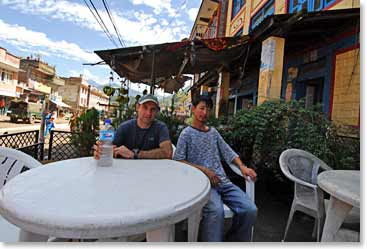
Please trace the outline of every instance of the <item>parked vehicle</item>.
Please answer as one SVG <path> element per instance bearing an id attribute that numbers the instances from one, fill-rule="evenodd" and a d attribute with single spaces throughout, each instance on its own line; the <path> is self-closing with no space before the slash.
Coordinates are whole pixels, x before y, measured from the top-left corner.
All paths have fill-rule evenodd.
<path id="1" fill-rule="evenodd" d="M 42 109 L 42 104 L 40 103 L 36 103 L 21 101 L 11 101 L 8 110 L 7 115 L 10 116 L 10 121 L 13 122 L 17 122 L 19 118 L 20 119 L 24 122 L 28 123 L 33 124 L 36 119 L 41 121 Z"/>

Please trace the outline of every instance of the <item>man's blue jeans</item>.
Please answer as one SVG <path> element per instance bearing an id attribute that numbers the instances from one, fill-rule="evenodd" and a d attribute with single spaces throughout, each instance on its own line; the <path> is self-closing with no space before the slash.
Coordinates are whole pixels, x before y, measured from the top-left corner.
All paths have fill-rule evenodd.
<path id="1" fill-rule="evenodd" d="M 247 194 L 238 187 L 232 183 L 224 184 L 211 189 L 209 202 L 204 206 L 202 213 L 202 218 L 200 226 L 199 239 L 200 241 L 215 242 L 223 241 L 224 235 L 224 217 L 223 202 L 231 209 L 234 214 L 232 221 L 232 226 L 228 232 L 227 240 L 232 241 L 250 241 L 251 237 L 251 230 L 252 226 L 255 222 L 257 214 L 257 207 L 250 199 Z"/>

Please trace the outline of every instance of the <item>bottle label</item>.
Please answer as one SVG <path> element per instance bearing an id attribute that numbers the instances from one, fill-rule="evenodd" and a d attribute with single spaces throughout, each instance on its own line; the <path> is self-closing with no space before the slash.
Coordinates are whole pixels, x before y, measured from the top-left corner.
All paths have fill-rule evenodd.
<path id="1" fill-rule="evenodd" d="M 114 137 L 114 131 L 110 130 L 101 130 L 100 133 L 100 140 L 104 141 L 107 140 L 113 141 Z"/>

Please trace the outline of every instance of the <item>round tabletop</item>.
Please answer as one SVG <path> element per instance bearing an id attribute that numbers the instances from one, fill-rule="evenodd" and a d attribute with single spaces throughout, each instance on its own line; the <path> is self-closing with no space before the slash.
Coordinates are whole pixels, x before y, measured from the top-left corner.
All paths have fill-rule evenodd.
<path id="1" fill-rule="evenodd" d="M 318 185 L 325 191 L 331 195 L 355 207 L 360 207 L 360 171 L 350 170 L 330 170 L 322 172 L 318 176 Z"/>
<path id="2" fill-rule="evenodd" d="M 141 233 L 158 228 L 165 225 L 173 224 L 188 217 L 191 213 L 200 210 L 206 203 L 209 197 L 210 183 L 207 177 L 200 171 L 195 168 L 173 160 L 132 160 L 114 159 L 113 167 L 98 167 L 96 161 L 90 157 L 54 162 L 25 172 L 13 178 L 0 190 L 0 213 L 9 221 L 25 230 L 35 233 L 59 237 L 76 238 L 97 238 L 123 236 Z"/>

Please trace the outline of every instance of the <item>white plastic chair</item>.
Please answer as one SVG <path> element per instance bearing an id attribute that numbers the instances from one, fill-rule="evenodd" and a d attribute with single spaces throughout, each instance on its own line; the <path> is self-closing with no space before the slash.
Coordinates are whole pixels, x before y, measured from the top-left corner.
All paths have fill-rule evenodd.
<path id="1" fill-rule="evenodd" d="M 246 177 L 246 192 L 252 201 L 255 203 L 255 184 L 251 179 L 250 177 Z M 226 219 L 230 219 L 235 215 L 227 205 L 223 204 L 224 212 L 224 218 Z M 242 173 L 239 168 L 235 165 L 233 164 L 229 164 L 229 166 L 232 170 L 234 172 L 238 175 L 242 177 L 243 177 Z M 254 228 L 252 226 L 251 237 L 251 241 L 253 241 L 253 232 Z"/>
<path id="2" fill-rule="evenodd" d="M 333 170 L 327 164 L 309 152 L 297 149 L 287 149 L 289 150 L 283 151 L 279 159 L 280 167 L 284 175 L 295 183 L 294 188 L 294 197 L 291 208 L 285 231 L 283 241 L 285 240 L 295 211 L 300 211 L 309 215 L 315 218 L 315 224 L 313 233 L 313 237 L 317 231 L 316 237 L 317 241 L 320 241 L 325 215 L 324 198 L 323 191 L 317 186 L 317 176 L 320 168 L 323 170 Z"/>
<path id="3" fill-rule="evenodd" d="M 17 175 L 25 171 L 42 165 L 41 163 L 32 157 L 20 151 L 10 148 L 0 147 L 0 189 L 10 180 Z M 0 216 L 0 242 L 18 242 L 20 229 L 9 222 Z"/>
<path id="4" fill-rule="evenodd" d="M 175 145 L 172 144 L 172 159 L 173 159 L 176 149 Z"/>

